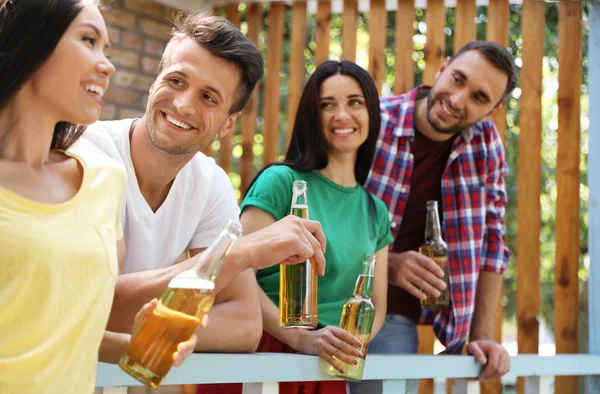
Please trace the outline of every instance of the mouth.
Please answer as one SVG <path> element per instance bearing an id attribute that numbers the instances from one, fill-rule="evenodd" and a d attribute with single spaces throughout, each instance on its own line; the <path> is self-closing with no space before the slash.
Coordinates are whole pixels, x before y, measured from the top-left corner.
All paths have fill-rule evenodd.
<path id="1" fill-rule="evenodd" d="M 102 99 L 105 93 L 105 89 L 100 86 L 95 84 L 84 84 L 83 87 L 86 92 L 98 102 L 101 104 L 102 103 Z"/>
<path id="2" fill-rule="evenodd" d="M 169 126 L 171 126 L 179 130 L 187 131 L 192 129 L 195 128 L 191 125 L 178 119 L 177 119 L 171 115 L 161 112 L 163 118 Z"/>
<path id="3" fill-rule="evenodd" d="M 340 135 L 348 135 L 353 133 L 357 131 L 356 130 L 355 128 L 335 128 L 331 129 L 331 131 L 333 134 Z"/>
<path id="4" fill-rule="evenodd" d="M 444 100 L 440 99 L 440 106 L 442 110 L 442 113 L 446 115 L 446 117 L 457 120 L 460 120 L 460 116 L 449 107 Z"/>

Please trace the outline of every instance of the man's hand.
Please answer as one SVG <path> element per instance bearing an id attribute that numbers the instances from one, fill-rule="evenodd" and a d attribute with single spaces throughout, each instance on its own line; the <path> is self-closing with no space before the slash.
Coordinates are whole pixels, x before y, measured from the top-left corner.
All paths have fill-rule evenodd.
<path id="1" fill-rule="evenodd" d="M 467 353 L 473 355 L 477 361 L 485 367 L 479 376 L 479 380 L 484 381 L 501 377 L 507 373 L 510 369 L 510 355 L 506 349 L 496 342 L 490 339 L 478 339 L 470 342 L 467 346 Z"/>
<path id="2" fill-rule="evenodd" d="M 440 290 L 444 290 L 446 286 L 445 282 L 439 278 L 444 278 L 444 272 L 434 261 L 413 250 L 401 253 L 390 253 L 388 261 L 389 268 L 389 283 L 402 288 L 415 297 L 423 300 L 427 298 L 423 292 L 438 298 L 441 294 Z"/>
<path id="3" fill-rule="evenodd" d="M 353 366 L 357 364 L 357 358 L 364 356 L 360 350 L 362 345 L 361 341 L 345 330 L 334 326 L 328 326 L 326 327 L 312 331 L 299 331 L 297 340 L 292 347 L 301 353 L 317 355 L 322 358 L 341 373 L 345 372 L 343 368 L 338 361 L 342 361 Z"/>
<path id="4" fill-rule="evenodd" d="M 231 253 L 242 254 L 248 259 L 252 268 L 256 270 L 265 268 L 280 264 L 297 264 L 311 259 L 316 263 L 318 275 L 324 275 L 325 265 L 324 253 L 326 246 L 326 239 L 319 222 L 299 218 L 295 216 L 289 215 L 284 218 L 270 225 L 240 238 L 234 245 Z"/>

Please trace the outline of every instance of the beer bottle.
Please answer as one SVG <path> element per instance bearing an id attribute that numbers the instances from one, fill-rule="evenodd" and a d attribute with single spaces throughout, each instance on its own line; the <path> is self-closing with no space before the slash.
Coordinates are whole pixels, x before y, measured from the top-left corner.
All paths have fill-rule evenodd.
<path id="1" fill-rule="evenodd" d="M 371 300 L 373 286 L 375 255 L 368 254 L 364 258 L 362 264 L 362 271 L 356 282 L 353 296 L 345 303 L 342 309 L 342 314 L 340 322 L 340 327 L 353 335 L 362 342 L 361 350 L 363 357 L 358 359 L 358 364 L 354 365 L 348 364 L 334 357 L 340 364 L 344 368 L 345 372 L 341 373 L 332 366 L 329 366 L 329 375 L 336 376 L 352 381 L 361 381 L 375 315 L 375 307 Z"/>
<path id="2" fill-rule="evenodd" d="M 280 265 L 279 321 L 280 327 L 285 328 L 302 328 L 307 329 L 316 328 L 318 321 L 317 293 L 318 285 L 318 279 L 316 265 L 311 258 L 303 263 L 292 265 Z M 291 214 L 309 220 L 307 193 L 307 183 L 303 181 L 294 181 L 292 191 Z"/>
<path id="3" fill-rule="evenodd" d="M 239 225 L 233 222 L 229 221 L 216 240 L 202 254 L 192 269 L 183 272 L 171 280 L 153 312 L 147 319 L 138 333 L 132 337 L 128 351 L 120 360 L 119 365 L 127 373 L 141 382 L 152 388 L 158 387 L 172 366 L 173 354 L 177 349 L 178 344 L 190 338 L 214 302 L 214 282 L 234 241 L 241 236 L 241 229 Z"/>
<path id="4" fill-rule="evenodd" d="M 439 265 L 444 272 L 444 280 L 446 284 L 446 288 L 441 291 L 441 295 L 438 298 L 428 295 L 426 299 L 420 302 L 422 308 L 433 310 L 439 310 L 448 308 L 450 304 L 448 268 L 448 252 L 447 245 L 441 237 L 441 229 L 438 212 L 438 201 L 427 201 L 426 206 L 427 210 L 426 217 L 425 240 L 419 249 L 419 253 L 431 259 Z"/>

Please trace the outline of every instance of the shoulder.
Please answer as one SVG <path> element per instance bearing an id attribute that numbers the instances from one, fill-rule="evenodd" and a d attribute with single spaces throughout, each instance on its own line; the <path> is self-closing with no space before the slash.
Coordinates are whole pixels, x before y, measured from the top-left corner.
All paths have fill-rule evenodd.
<path id="1" fill-rule="evenodd" d="M 106 139 L 110 139 L 115 142 L 130 138 L 129 137 L 129 133 L 131 126 L 136 119 L 124 119 L 122 120 L 98 121 L 87 127 L 86 131 L 84 133 L 84 137 L 89 138 Z"/>
<path id="2" fill-rule="evenodd" d="M 268 184 L 276 183 L 285 184 L 287 188 L 294 180 L 303 179 L 302 173 L 298 171 L 293 169 L 287 165 L 275 164 L 265 169 L 259 176 L 256 181 L 256 183 L 270 183 Z"/>
<path id="3" fill-rule="evenodd" d="M 127 178 L 126 170 L 120 162 L 114 159 L 95 146 L 84 141 L 78 145 L 77 150 L 70 150 L 66 153 L 70 156 L 73 157 L 81 163 L 87 176 L 97 185 L 103 184 L 103 188 L 107 182 L 115 182 L 120 185 L 124 185 Z"/>

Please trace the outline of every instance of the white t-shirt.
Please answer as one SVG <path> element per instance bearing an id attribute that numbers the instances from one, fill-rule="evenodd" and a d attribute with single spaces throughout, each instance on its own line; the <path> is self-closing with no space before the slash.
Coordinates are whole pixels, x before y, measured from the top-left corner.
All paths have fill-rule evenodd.
<path id="1" fill-rule="evenodd" d="M 208 247 L 225 226 L 229 219 L 239 222 L 239 209 L 234 190 L 226 173 L 210 158 L 199 152 L 181 170 L 177 175 L 166 199 L 157 211 L 153 212 L 140 191 L 131 157 L 129 132 L 134 119 L 127 119 L 116 121 L 99 121 L 88 127 L 81 140 L 92 141 L 97 147 L 121 163 L 127 171 L 128 181 L 122 206 L 121 217 L 126 247 L 126 257 L 121 273 L 130 273 L 171 266 L 185 250 Z M 72 149 L 77 152 L 77 143 Z"/>

